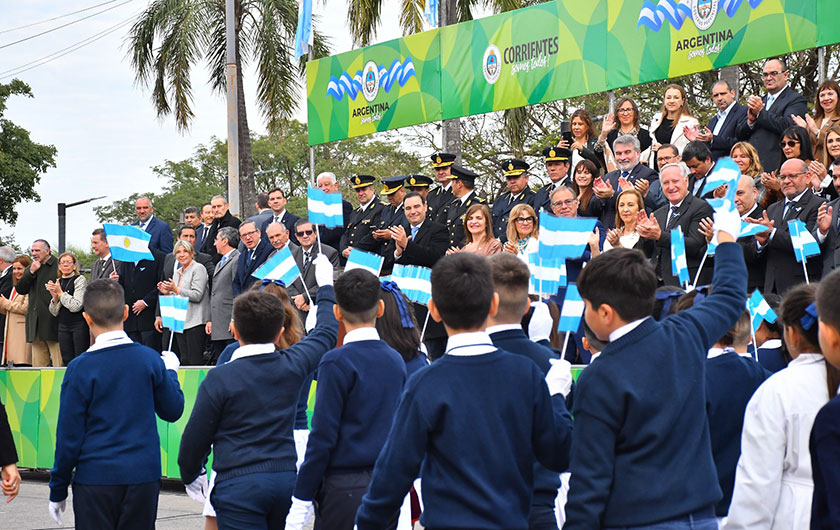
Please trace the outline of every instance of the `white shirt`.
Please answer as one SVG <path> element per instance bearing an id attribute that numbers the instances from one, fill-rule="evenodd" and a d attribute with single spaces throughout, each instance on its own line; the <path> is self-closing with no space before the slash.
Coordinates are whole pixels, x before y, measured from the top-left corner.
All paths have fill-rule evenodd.
<path id="1" fill-rule="evenodd" d="M 802 197 L 808 190 L 807 187 L 804 191 L 791 200 L 786 198 L 783 206 L 783 218 L 788 204 L 799 201 Z M 822 243 L 827 235 L 822 235 L 819 230 L 817 230 L 818 242 Z M 776 232 L 777 228 L 774 227 L 771 231 L 768 242 L 772 240 Z M 757 249 L 761 252 L 767 245 L 762 245 L 756 241 Z"/>
<path id="2" fill-rule="evenodd" d="M 616 329 L 610 333 L 609 338 L 609 342 L 613 342 L 617 340 L 633 330 L 637 327 L 648 318 L 652 317 L 645 317 L 645 318 L 636 320 L 626 324 Z"/>
<path id="3" fill-rule="evenodd" d="M 240 358 L 264 354 L 271 353 L 277 350 L 273 343 L 258 343 L 256 344 L 250 344 L 241 346 L 235 350 L 231 357 L 230 362 Z"/>
<path id="4" fill-rule="evenodd" d="M 360 208 L 362 212 L 366 211 L 366 210 L 369 206 L 375 202 L 375 197 L 374 197 L 367 203 L 363 205 L 360 205 Z"/>
<path id="5" fill-rule="evenodd" d="M 343 344 L 346 344 L 359 341 L 376 340 L 381 340 L 376 328 L 372 327 L 361 327 L 363 328 L 358 328 L 346 333 L 343 340 Z"/>
<path id="6" fill-rule="evenodd" d="M 117 330 L 115 331 L 110 331 L 102 333 L 95 338 L 94 344 L 89 347 L 87 351 L 95 351 L 118 345 L 134 343 L 123 330 Z"/>
<path id="7" fill-rule="evenodd" d="M 751 217 L 753 213 L 758 208 L 758 204 L 756 203 L 748 212 L 741 216 L 742 221 L 746 221 L 746 218 Z"/>
<path id="8" fill-rule="evenodd" d="M 767 97 L 764 110 L 769 110 L 772 105 L 776 101 L 783 91 L 787 88 L 787 84 L 776 93 L 774 94 L 767 94 Z"/>
<path id="9" fill-rule="evenodd" d="M 486 333 L 491 336 L 492 334 L 510 330 L 522 329 L 521 324 L 512 323 L 514 324 L 500 324 L 486 327 Z"/>
<path id="10" fill-rule="evenodd" d="M 727 108 L 717 114 L 718 120 L 713 131 L 713 135 L 718 135 L 721 129 L 726 118 L 731 110 L 734 106 L 736 102 L 735 99 Z"/>
<path id="11" fill-rule="evenodd" d="M 284 208 L 279 214 L 275 214 L 272 210 L 273 217 L 272 218 L 272 222 L 282 222 L 282 220 L 286 212 Z"/>
<path id="12" fill-rule="evenodd" d="M 486 331 L 480 331 L 478 332 L 466 332 L 453 335 L 448 338 L 446 348 L 446 354 L 458 356 L 475 356 L 490 353 L 497 350 Z"/>
<path id="13" fill-rule="evenodd" d="M 769 339 L 763 343 L 759 347 L 759 349 L 772 349 L 779 348 L 783 345 L 781 339 Z"/>

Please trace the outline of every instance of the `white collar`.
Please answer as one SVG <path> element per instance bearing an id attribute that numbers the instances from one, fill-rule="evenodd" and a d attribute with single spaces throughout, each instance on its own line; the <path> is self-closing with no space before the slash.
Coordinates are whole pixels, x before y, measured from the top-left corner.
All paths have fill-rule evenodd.
<path id="1" fill-rule="evenodd" d="M 146 221 L 142 221 L 138 219 L 138 225 L 143 225 L 148 226 L 154 218 L 154 216 L 152 213 Z"/>
<path id="2" fill-rule="evenodd" d="M 224 258 L 229 258 L 230 254 L 236 249 L 232 247 L 228 252 L 223 255 Z"/>
<path id="3" fill-rule="evenodd" d="M 380 340 L 380 337 L 375 327 L 361 327 L 363 328 L 358 328 L 346 333 L 343 340 L 343 344 L 361 341 L 376 340 Z"/>
<path id="4" fill-rule="evenodd" d="M 448 337 L 446 348 L 446 354 L 456 356 L 475 356 L 493 352 L 498 349 L 493 345 L 488 333 L 484 331 L 466 332 L 453 335 Z"/>
<path id="5" fill-rule="evenodd" d="M 451 180 L 442 188 L 446 191 L 450 190 L 451 188 Z"/>
<path id="6" fill-rule="evenodd" d="M 755 211 L 758 206 L 758 203 L 756 203 L 749 211 L 742 216 L 741 217 L 742 220 L 744 220 L 748 217 Z"/>
<path id="7" fill-rule="evenodd" d="M 94 351 L 118 345 L 126 344 L 130 344 L 133 342 L 123 330 L 116 330 L 102 333 L 95 338 L 94 344 L 89 347 L 87 351 Z"/>
<path id="8" fill-rule="evenodd" d="M 785 206 L 790 203 L 793 202 L 798 202 L 802 197 L 808 190 L 806 186 L 806 189 L 798 195 L 792 199 L 789 199 L 785 198 L 785 202 L 784 204 Z"/>
<path id="9" fill-rule="evenodd" d="M 730 347 L 726 347 L 722 348 L 713 347 L 708 350 L 707 359 L 711 359 L 722 355 L 728 353 L 736 353 L 734 349 Z"/>
<path id="10" fill-rule="evenodd" d="M 470 190 L 470 191 L 459 199 L 461 201 L 462 205 L 466 203 L 470 196 L 473 192 L 473 190 Z"/>
<path id="11" fill-rule="evenodd" d="M 275 345 L 271 343 L 260 343 L 256 344 L 250 344 L 241 346 L 234 351 L 229 362 L 233 361 L 240 358 L 264 354 L 273 353 L 276 349 Z"/>
<path id="12" fill-rule="evenodd" d="M 733 99 L 733 101 L 727 108 L 722 111 L 718 112 L 719 119 L 722 120 L 726 117 L 732 108 L 733 108 L 737 101 Z"/>
<path id="13" fill-rule="evenodd" d="M 759 347 L 759 349 L 771 349 L 780 348 L 782 345 L 782 339 L 769 339 L 763 343 Z"/>
<path id="14" fill-rule="evenodd" d="M 490 335 L 501 332 L 519 329 L 520 331 L 522 328 L 520 324 L 512 323 L 514 324 L 500 324 L 486 327 L 486 334 Z"/>
<path id="15" fill-rule="evenodd" d="M 6 268 L 1 271 L 0 272 L 0 277 L 5 276 L 11 269 L 12 271 L 12 266 L 10 263 Z"/>
<path id="16" fill-rule="evenodd" d="M 419 224 L 415 226 L 410 224 L 411 228 L 415 228 L 419 229 L 423 224 L 425 221 L 425 217 L 424 220 Z"/>
<path id="17" fill-rule="evenodd" d="M 107 262 L 110 258 L 111 260 L 111 254 L 110 252 L 104 257 L 100 258 L 103 262 Z"/>
<path id="18" fill-rule="evenodd" d="M 685 200 L 685 197 L 677 203 L 675 204 L 670 203 L 670 201 L 668 202 L 669 206 L 669 208 L 674 207 L 675 207 L 678 209 Z"/>
<path id="19" fill-rule="evenodd" d="M 272 209 L 272 214 L 273 218 L 278 218 L 278 216 L 280 220 L 282 220 L 286 212 L 286 211 L 284 208 L 279 214 L 275 214 Z"/>
<path id="20" fill-rule="evenodd" d="M 766 94 L 768 98 L 772 97 L 774 101 L 777 99 L 788 86 L 787 82 L 779 91 L 774 94 L 770 94 L 769 92 Z"/>
<path id="21" fill-rule="evenodd" d="M 822 361 L 825 357 L 820 353 L 816 353 L 804 352 L 801 353 L 789 363 L 789 366 L 796 364 L 810 364 Z"/>
<path id="22" fill-rule="evenodd" d="M 613 342 L 632 331 L 641 324 L 649 317 L 644 317 L 646 318 L 639 319 L 626 324 L 616 329 L 610 333 L 609 338 L 609 342 Z"/>
<path id="23" fill-rule="evenodd" d="M 597 360 L 595 359 L 601 355 L 601 352 L 594 352 L 596 353 L 591 353 L 590 361 L 590 365 L 593 361 Z"/>
<path id="24" fill-rule="evenodd" d="M 369 202 L 363 205 L 360 205 L 360 209 L 364 212 L 369 206 L 375 202 L 376 198 L 375 195 Z"/>

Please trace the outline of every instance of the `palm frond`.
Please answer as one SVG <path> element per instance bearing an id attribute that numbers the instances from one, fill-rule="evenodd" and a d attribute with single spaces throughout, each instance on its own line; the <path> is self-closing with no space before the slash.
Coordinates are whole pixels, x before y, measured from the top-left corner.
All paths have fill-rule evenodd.
<path id="1" fill-rule="evenodd" d="M 348 24 L 354 45 L 362 46 L 366 46 L 370 44 L 380 22 L 380 17 L 382 5 L 382 0 L 349 0 L 347 15 Z"/>
<path id="2" fill-rule="evenodd" d="M 403 35 L 409 35 L 423 31 L 423 12 L 426 0 L 401 0 L 400 19 L 400 24 L 402 29 Z"/>

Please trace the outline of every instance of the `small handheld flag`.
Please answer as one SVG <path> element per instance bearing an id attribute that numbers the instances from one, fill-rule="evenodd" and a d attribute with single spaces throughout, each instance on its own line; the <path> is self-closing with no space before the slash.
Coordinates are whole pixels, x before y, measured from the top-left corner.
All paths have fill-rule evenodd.
<path id="1" fill-rule="evenodd" d="M 307 55 L 313 46 L 314 40 L 314 34 L 312 30 L 312 0 L 302 0 L 298 17 L 296 32 L 294 37 L 295 57 L 298 61 L 302 56 Z"/>
<path id="2" fill-rule="evenodd" d="M 342 197 L 340 193 L 326 193 L 319 189 L 308 186 L 308 209 L 309 221 L 316 225 L 321 225 L 327 228 L 344 226 Z"/>
<path id="3" fill-rule="evenodd" d="M 538 256 L 544 260 L 571 259 L 580 258 L 584 252 L 597 222 L 597 219 L 585 218 L 570 218 L 556 217 L 543 211 L 540 215 L 539 244 Z"/>
<path id="4" fill-rule="evenodd" d="M 575 283 L 569 283 L 566 289 L 565 296 L 558 325 L 558 331 L 563 332 L 576 332 L 579 328 L 581 319 L 585 308 L 585 304 L 578 291 Z"/>
<path id="5" fill-rule="evenodd" d="M 136 226 L 127 226 L 106 223 L 103 226 L 113 259 L 118 261 L 129 262 L 137 262 L 141 260 L 153 260 L 154 256 L 149 249 L 149 243 L 152 235 L 148 233 Z"/>
<path id="6" fill-rule="evenodd" d="M 289 286 L 300 274 L 299 269 L 290 251 L 288 245 L 278 251 L 254 272 L 253 276 L 258 279 L 280 280 Z"/>
<path id="7" fill-rule="evenodd" d="M 739 181 L 741 177 L 741 171 L 739 167 L 732 158 L 726 157 L 718 160 L 715 164 L 711 174 L 706 177 L 706 182 L 704 188 L 704 192 L 713 190 L 723 185 L 728 185 L 727 193 L 721 200 L 727 203 L 729 207 L 734 208 L 734 201 Z M 716 210 L 718 209 L 712 201 L 709 201 Z"/>
<path id="8" fill-rule="evenodd" d="M 777 315 L 757 289 L 756 289 L 747 301 L 747 307 L 750 313 L 751 323 L 754 334 L 764 319 L 769 323 L 773 323 L 777 320 Z"/>
<path id="9" fill-rule="evenodd" d="M 162 325 L 174 333 L 183 333 L 184 329 L 189 301 L 187 298 L 173 295 L 167 296 L 159 296 L 159 303 Z"/>
<path id="10" fill-rule="evenodd" d="M 792 220 L 788 222 L 790 234 L 792 244 L 797 261 L 801 262 L 805 262 L 809 256 L 820 254 L 819 244 L 817 242 L 807 229 L 806 225 L 801 220 Z"/>
<path id="11" fill-rule="evenodd" d="M 345 272 L 351 270 L 359 268 L 367 270 L 378 277 L 384 260 L 382 256 L 352 248 L 345 267 Z"/>
<path id="12" fill-rule="evenodd" d="M 565 260 L 542 260 L 537 253 L 528 254 L 529 264 L 528 264 L 531 274 L 529 290 L 529 294 L 553 294 L 557 292 L 559 288 L 566 285 L 566 267 Z"/>
<path id="13" fill-rule="evenodd" d="M 409 300 L 426 306 L 431 298 L 431 269 L 417 266 L 408 266 L 395 264 L 391 275 L 389 279 L 397 284 L 401 290 Z"/>
<path id="14" fill-rule="evenodd" d="M 741 229 L 738 237 L 744 237 L 753 236 L 760 233 L 765 232 L 771 230 L 767 226 L 760 224 L 756 223 L 742 222 Z"/>
<path id="15" fill-rule="evenodd" d="M 678 277 L 681 284 L 686 284 L 689 280 L 689 275 L 685 252 L 685 242 L 681 227 L 671 230 L 671 250 L 672 274 Z"/>

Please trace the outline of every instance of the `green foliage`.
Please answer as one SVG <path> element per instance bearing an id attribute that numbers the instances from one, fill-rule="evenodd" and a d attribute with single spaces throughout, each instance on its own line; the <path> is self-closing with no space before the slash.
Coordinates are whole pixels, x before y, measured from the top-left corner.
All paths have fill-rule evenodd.
<path id="1" fill-rule="evenodd" d="M 14 78 L 9 84 L 0 83 L 0 198 L 0 220 L 13 225 L 18 217 L 16 205 L 23 201 L 36 201 L 40 199 L 35 189 L 43 173 L 50 167 L 55 167 L 56 148 L 51 145 L 42 145 L 32 141 L 28 131 L 3 117 L 8 98 L 14 95 L 33 97 L 30 87 L 26 83 Z"/>

